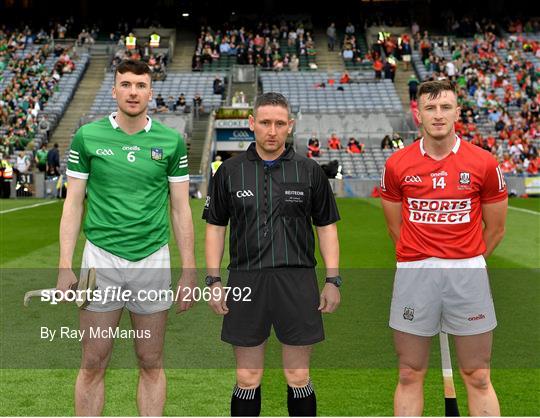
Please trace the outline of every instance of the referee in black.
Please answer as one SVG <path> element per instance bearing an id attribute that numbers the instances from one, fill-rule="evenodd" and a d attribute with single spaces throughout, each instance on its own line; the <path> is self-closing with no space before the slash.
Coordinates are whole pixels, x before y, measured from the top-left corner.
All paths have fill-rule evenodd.
<path id="1" fill-rule="evenodd" d="M 316 398 L 309 374 L 309 367 L 312 345 L 325 339 L 321 314 L 334 312 L 340 303 L 339 246 L 336 222 L 340 219 L 334 197 L 326 175 L 317 163 L 297 154 L 291 146 L 285 146 L 285 141 L 293 126 L 287 99 L 279 93 L 265 93 L 256 99 L 253 116 L 249 118 L 250 129 L 255 133 L 255 140 L 245 152 L 224 162 L 211 180 L 203 217 L 207 221 L 206 240 L 207 286 L 211 286 L 213 295 L 221 295 L 209 303 L 217 314 L 223 315 L 222 340 L 233 345 L 237 368 L 236 375 L 237 381 L 232 394 L 231 416 L 259 416 L 261 406 L 261 380 L 263 375 L 265 346 L 272 326 L 282 346 L 283 369 L 288 385 L 288 411 L 291 416 L 316 416 Z M 230 221 L 230 257 L 228 287 L 232 288 L 226 300 L 219 274 L 223 254 L 226 228 Z M 316 227 L 321 254 L 327 269 L 326 283 L 320 295 L 315 270 L 313 223 Z"/>

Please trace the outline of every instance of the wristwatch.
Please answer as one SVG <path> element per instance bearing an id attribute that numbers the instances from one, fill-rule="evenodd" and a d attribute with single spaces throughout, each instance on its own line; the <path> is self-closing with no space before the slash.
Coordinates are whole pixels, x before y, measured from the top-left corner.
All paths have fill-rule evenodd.
<path id="1" fill-rule="evenodd" d="M 343 281 L 341 277 L 342 276 L 336 276 L 334 277 L 327 277 L 326 279 L 326 283 L 330 283 L 334 285 L 339 288 L 342 285 Z"/>
<path id="2" fill-rule="evenodd" d="M 221 277 L 217 276 L 206 276 L 205 281 L 206 286 L 210 287 L 211 286 L 215 283 L 217 282 L 221 282 Z"/>

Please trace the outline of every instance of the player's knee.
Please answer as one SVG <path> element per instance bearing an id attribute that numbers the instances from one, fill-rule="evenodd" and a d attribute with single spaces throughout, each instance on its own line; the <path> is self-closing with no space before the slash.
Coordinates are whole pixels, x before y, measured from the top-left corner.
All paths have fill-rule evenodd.
<path id="1" fill-rule="evenodd" d="M 105 368 L 81 368 L 79 371 L 79 377 L 85 384 L 89 384 L 97 382 L 103 379 L 105 375 Z"/>
<path id="2" fill-rule="evenodd" d="M 460 371 L 463 379 L 466 385 L 475 389 L 480 390 L 485 390 L 489 389 L 491 383 L 490 380 L 490 373 L 489 369 L 461 369 Z"/>
<path id="3" fill-rule="evenodd" d="M 137 356 L 138 362 L 140 369 L 153 370 L 158 370 L 162 368 L 162 351 L 138 351 Z"/>
<path id="4" fill-rule="evenodd" d="M 237 369 L 236 373 L 237 379 L 237 385 L 242 388 L 255 388 L 259 386 L 262 379 L 263 373 L 263 369 Z"/>
<path id="5" fill-rule="evenodd" d="M 426 369 L 419 369 L 407 368 L 403 367 L 399 369 L 399 383 L 402 385 L 413 385 L 422 384 L 426 373 Z"/>
<path id="6" fill-rule="evenodd" d="M 294 387 L 302 387 L 307 385 L 309 381 L 309 369 L 284 369 L 284 374 L 286 379 L 289 386 Z"/>
<path id="7" fill-rule="evenodd" d="M 86 351 L 83 356 L 81 365 L 81 369 L 86 370 L 89 374 L 94 373 L 104 372 L 107 366 L 110 356 L 110 352 L 103 351 L 101 352 L 90 352 Z"/>

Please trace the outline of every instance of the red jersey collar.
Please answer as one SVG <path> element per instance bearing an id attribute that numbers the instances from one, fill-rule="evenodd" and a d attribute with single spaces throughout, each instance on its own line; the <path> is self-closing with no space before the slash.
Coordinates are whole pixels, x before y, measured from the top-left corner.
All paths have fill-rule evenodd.
<path id="1" fill-rule="evenodd" d="M 455 136 L 456 140 L 454 145 L 451 151 L 455 154 L 457 154 L 458 150 L 460 147 L 461 140 L 456 134 Z M 424 141 L 424 140 L 423 136 L 420 140 L 420 144 L 419 145 L 422 156 L 426 156 L 426 152 L 423 145 Z"/>

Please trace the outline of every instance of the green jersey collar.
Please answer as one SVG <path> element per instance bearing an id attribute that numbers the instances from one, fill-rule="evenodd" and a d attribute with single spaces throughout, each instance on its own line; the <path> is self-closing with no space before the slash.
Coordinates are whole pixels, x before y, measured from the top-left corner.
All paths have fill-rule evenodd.
<path id="1" fill-rule="evenodd" d="M 117 112 L 112 112 L 109 116 L 109 120 L 113 128 L 114 129 L 120 128 L 119 127 L 119 126 L 115 119 Z M 146 114 L 147 122 L 147 123 L 144 128 L 145 131 L 148 132 L 150 131 L 152 124 L 152 119 L 147 115 Z"/>

